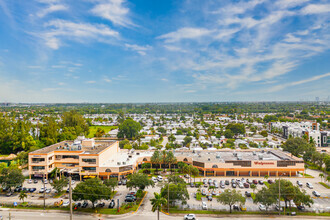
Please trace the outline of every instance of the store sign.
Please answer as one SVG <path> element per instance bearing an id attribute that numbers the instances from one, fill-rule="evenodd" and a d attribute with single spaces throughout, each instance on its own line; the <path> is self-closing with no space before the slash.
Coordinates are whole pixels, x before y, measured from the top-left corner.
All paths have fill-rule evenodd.
<path id="1" fill-rule="evenodd" d="M 274 165 L 274 162 L 254 162 L 254 165 Z"/>

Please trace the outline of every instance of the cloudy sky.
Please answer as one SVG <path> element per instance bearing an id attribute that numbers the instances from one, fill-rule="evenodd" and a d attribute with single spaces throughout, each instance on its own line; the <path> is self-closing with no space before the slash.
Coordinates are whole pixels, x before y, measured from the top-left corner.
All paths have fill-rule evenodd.
<path id="1" fill-rule="evenodd" d="M 0 0 L 0 101 L 19 102 L 141 102 L 222 101 L 271 101 L 314 100 L 316 96 L 326 98 L 330 93 L 330 0 L 292 0 L 210 1 L 195 0 L 160 1 L 150 0 L 35 0 L 24 1 Z"/>

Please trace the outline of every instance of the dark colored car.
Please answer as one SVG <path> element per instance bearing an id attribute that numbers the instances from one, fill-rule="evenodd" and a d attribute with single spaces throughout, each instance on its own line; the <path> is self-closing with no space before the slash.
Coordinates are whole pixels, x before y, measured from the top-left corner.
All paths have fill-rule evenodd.
<path id="1" fill-rule="evenodd" d="M 305 210 L 305 207 L 300 205 L 301 206 L 297 206 L 298 210 L 303 211 Z"/>
<path id="2" fill-rule="evenodd" d="M 247 190 L 245 193 L 246 197 L 251 197 L 251 192 L 250 194 Z"/>
<path id="3" fill-rule="evenodd" d="M 29 190 L 25 187 L 23 187 L 22 190 L 23 192 L 27 192 Z"/>
<path id="4" fill-rule="evenodd" d="M 22 187 L 20 186 L 17 187 L 13 190 L 16 192 L 20 192 L 22 189 Z"/>
<path id="5" fill-rule="evenodd" d="M 130 198 L 134 201 L 136 201 L 136 197 L 132 195 L 126 195 L 125 199 L 126 197 L 126 199 L 129 198 Z"/>
<path id="6" fill-rule="evenodd" d="M 197 184 L 196 182 L 195 187 L 198 188 L 199 186 L 198 182 Z"/>
<path id="7" fill-rule="evenodd" d="M 122 185 L 126 185 L 127 184 L 127 180 L 123 179 L 125 180 L 122 180 Z"/>
<path id="8" fill-rule="evenodd" d="M 84 201 L 81 207 L 84 208 L 86 208 L 88 206 L 88 202 L 86 201 Z"/>
<path id="9" fill-rule="evenodd" d="M 253 184 L 256 184 L 254 185 L 258 184 L 258 181 L 257 180 L 253 180 Z"/>
<path id="10" fill-rule="evenodd" d="M 227 180 L 225 180 L 225 185 L 229 185 L 229 181 Z"/>
<path id="11" fill-rule="evenodd" d="M 273 180 L 268 180 L 269 185 L 270 184 L 273 184 L 274 183 Z"/>
<path id="12" fill-rule="evenodd" d="M 105 203 L 103 202 L 101 202 L 97 204 L 97 207 L 101 208 L 105 206 Z"/>
<path id="13" fill-rule="evenodd" d="M 73 208 L 76 210 L 76 209 L 81 207 L 81 203 L 79 201 L 77 204 L 76 202 Z"/>
<path id="14" fill-rule="evenodd" d="M 34 188 L 30 188 L 29 191 L 30 192 L 32 193 L 36 191 L 38 189 Z"/>
<path id="15" fill-rule="evenodd" d="M 208 201 L 212 201 L 212 199 L 213 199 L 211 195 L 208 195 L 207 197 Z"/>
<path id="16" fill-rule="evenodd" d="M 190 186 L 192 189 L 194 187 L 194 183 L 191 183 Z"/>
<path id="17" fill-rule="evenodd" d="M 115 202 L 116 201 L 112 200 L 111 201 L 109 204 L 109 208 L 114 208 L 115 206 Z"/>
<path id="18" fill-rule="evenodd" d="M 125 202 L 134 202 L 133 198 L 131 197 L 126 197 L 125 200 Z"/>
<path id="19" fill-rule="evenodd" d="M 66 193 L 69 193 L 70 188 L 69 187 L 66 191 Z"/>
<path id="20" fill-rule="evenodd" d="M 233 205 L 233 210 L 239 211 L 239 206 L 237 205 Z"/>
<path id="21" fill-rule="evenodd" d="M 264 182 L 261 180 L 260 180 L 257 182 L 261 185 L 264 185 Z"/>
<path id="22" fill-rule="evenodd" d="M 38 181 L 39 180 L 35 179 L 34 178 L 33 183 L 37 184 L 35 183 L 38 183 Z"/>
<path id="23" fill-rule="evenodd" d="M 245 188 L 249 188 L 251 186 L 247 183 L 245 183 L 243 184 Z"/>
<path id="24" fill-rule="evenodd" d="M 122 181 L 118 181 L 118 185 L 122 185 Z"/>

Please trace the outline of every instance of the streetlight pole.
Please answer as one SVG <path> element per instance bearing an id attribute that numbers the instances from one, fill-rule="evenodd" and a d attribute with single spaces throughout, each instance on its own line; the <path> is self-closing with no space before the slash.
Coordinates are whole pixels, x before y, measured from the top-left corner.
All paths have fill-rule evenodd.
<path id="1" fill-rule="evenodd" d="M 285 175 L 286 173 L 281 174 L 283 175 L 279 175 L 279 196 L 278 201 L 279 199 L 278 205 L 279 211 L 279 215 L 281 215 L 281 211 L 280 198 L 281 198 L 280 191 L 280 182 L 281 176 Z"/>

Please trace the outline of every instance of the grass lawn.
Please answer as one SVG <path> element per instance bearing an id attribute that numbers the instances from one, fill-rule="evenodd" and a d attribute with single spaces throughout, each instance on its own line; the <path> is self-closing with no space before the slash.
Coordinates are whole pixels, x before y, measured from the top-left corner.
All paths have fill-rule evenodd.
<path id="1" fill-rule="evenodd" d="M 305 178 L 314 178 L 312 175 L 306 174 L 305 173 Z"/>
<path id="2" fill-rule="evenodd" d="M 62 191 L 56 194 L 55 194 L 53 198 L 58 198 L 65 194 L 66 192 L 67 191 L 63 190 Z"/>
<path id="3" fill-rule="evenodd" d="M 321 182 L 318 183 L 320 184 L 325 187 L 325 188 L 330 189 L 330 186 L 325 183 Z"/>
<path id="4" fill-rule="evenodd" d="M 268 189 L 270 185 L 267 181 L 266 181 L 264 181 L 264 183 L 267 187 Z"/>
<path id="5" fill-rule="evenodd" d="M 95 134 L 98 128 L 100 128 L 104 130 L 105 132 L 106 133 L 107 133 L 112 130 L 118 128 L 118 126 L 90 126 L 89 129 L 89 133 L 88 138 L 90 138 L 94 137 Z"/>
<path id="6" fill-rule="evenodd" d="M 254 201 L 255 199 L 255 193 L 252 192 L 251 195 L 251 197 Z"/>

